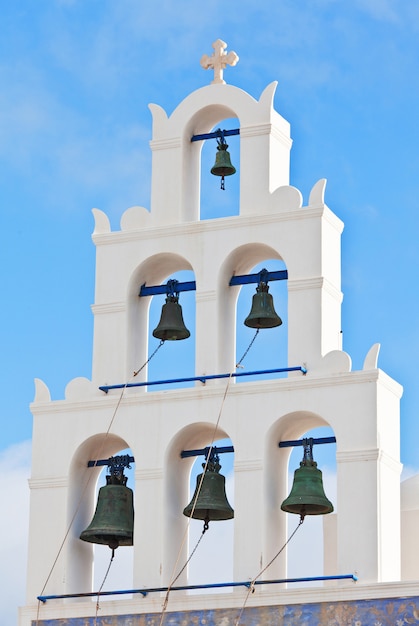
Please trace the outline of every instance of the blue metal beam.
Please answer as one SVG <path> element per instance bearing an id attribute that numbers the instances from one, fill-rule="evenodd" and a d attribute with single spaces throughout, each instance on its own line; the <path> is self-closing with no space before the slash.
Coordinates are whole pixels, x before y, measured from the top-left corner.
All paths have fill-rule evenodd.
<path id="1" fill-rule="evenodd" d="M 295 367 L 279 368 L 246 372 L 237 372 L 221 374 L 205 375 L 194 377 L 189 377 L 174 379 L 170 379 L 155 381 L 150 381 L 135 383 L 130 383 L 111 385 L 103 385 L 98 388 L 106 393 L 110 390 L 115 389 L 121 389 L 135 387 L 139 387 L 186 382 L 201 382 L 205 384 L 207 380 L 242 377 L 246 376 L 267 374 L 276 373 L 282 373 L 296 371 L 300 371 L 304 376 L 307 372 L 307 368 L 300 366 Z"/>
<path id="2" fill-rule="evenodd" d="M 36 598 L 45 604 L 48 600 L 61 599 L 107 596 L 113 595 L 138 594 L 145 596 L 151 593 L 160 593 L 168 591 L 179 591 L 203 589 L 210 589 L 238 587 L 244 587 L 249 588 L 253 586 L 262 585 L 292 583 L 325 581 L 349 579 L 355 582 L 359 579 L 355 574 L 349 574 L 345 575 L 326 576 L 310 577 L 305 577 L 282 579 L 234 582 L 218 583 L 195 585 L 188 585 L 167 587 L 163 587 L 109 591 L 92 592 L 68 594 L 56 595 L 41 595 Z"/>
<path id="3" fill-rule="evenodd" d="M 234 286 L 260 282 L 262 276 L 264 282 L 280 280 L 287 280 L 288 276 L 287 270 L 283 270 L 271 272 L 265 270 L 261 272 L 245 275 L 235 275 L 230 279 L 229 286 Z M 152 286 L 146 286 L 145 282 L 140 289 L 139 296 L 142 297 L 163 294 L 168 294 L 167 283 L 162 285 Z M 175 292 L 192 291 L 196 291 L 196 281 L 190 281 L 180 282 L 176 281 Z"/>
<path id="4" fill-rule="evenodd" d="M 203 456 L 207 457 L 211 447 L 207 447 L 203 449 L 190 450 L 182 451 L 180 455 L 182 459 L 185 458 L 204 455 Z M 215 454 L 231 453 L 235 451 L 233 446 L 224 446 L 222 447 L 212 446 L 211 449 Z"/>
<path id="5" fill-rule="evenodd" d="M 261 280 L 261 272 L 252 274 L 244 275 L 236 275 L 232 277 L 229 283 L 229 286 L 241 285 L 245 284 L 254 283 L 259 283 Z M 287 270 L 281 270 L 272 272 L 264 271 L 263 276 L 265 282 L 279 280 L 285 280 L 288 278 L 288 274 Z"/>
<path id="6" fill-rule="evenodd" d="M 279 442 L 278 446 L 282 448 L 283 447 L 289 447 L 304 446 L 304 440 L 290 440 L 288 441 L 283 441 Z M 321 444 L 336 443 L 336 438 L 333 436 L 329 437 L 321 438 L 313 438 L 312 440 L 313 444 Z"/>
<path id="7" fill-rule="evenodd" d="M 139 297 L 150 296 L 160 294 L 167 294 L 167 286 L 166 284 L 155 286 L 148 286 L 144 283 L 140 288 Z M 177 282 L 175 292 L 192 291 L 196 290 L 196 281 L 187 281 L 185 282 Z"/>
<path id="8" fill-rule="evenodd" d="M 192 142 L 200 141 L 208 139 L 217 138 L 221 137 L 223 134 L 224 138 L 225 136 L 240 135 L 240 129 L 233 129 L 231 130 L 226 130 L 220 131 L 220 130 L 213 132 L 204 134 L 200 134 L 192 136 L 191 141 Z"/>
<path id="9" fill-rule="evenodd" d="M 180 455 L 183 458 L 198 456 L 203 456 L 207 457 L 211 447 L 207 447 L 202 449 L 186 450 L 182 451 Z M 278 447 L 282 448 L 289 447 L 304 446 L 304 440 L 289 440 L 279 442 Z M 212 446 L 212 451 L 217 454 L 230 453 L 234 452 L 234 446 L 224 446 L 222 447 Z M 336 438 L 332 435 L 331 437 L 317 438 L 312 439 L 313 444 L 319 445 L 320 444 L 336 443 Z"/>

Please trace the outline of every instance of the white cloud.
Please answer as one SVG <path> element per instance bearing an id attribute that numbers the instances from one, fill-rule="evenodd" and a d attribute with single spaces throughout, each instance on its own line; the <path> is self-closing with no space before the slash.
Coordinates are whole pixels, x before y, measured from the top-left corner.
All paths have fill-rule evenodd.
<path id="1" fill-rule="evenodd" d="M 401 482 L 402 482 L 410 478 L 411 478 L 419 473 L 419 469 L 415 467 L 404 465 L 403 466 L 401 477 Z"/>
<path id="2" fill-rule="evenodd" d="M 1 569 L 1 585 L 3 598 L 7 598 L 7 602 L 3 602 L 0 617 L 0 626 L 9 626 L 17 622 L 17 607 L 25 604 L 25 594 L 29 515 L 29 489 L 27 481 L 30 473 L 30 460 L 31 446 L 30 441 L 23 441 L 0 452 L 0 475 L 7 478 L 2 483 L 3 510 L 0 519 L 0 535 L 3 539 L 0 543 L 0 561 L 3 565 Z"/>

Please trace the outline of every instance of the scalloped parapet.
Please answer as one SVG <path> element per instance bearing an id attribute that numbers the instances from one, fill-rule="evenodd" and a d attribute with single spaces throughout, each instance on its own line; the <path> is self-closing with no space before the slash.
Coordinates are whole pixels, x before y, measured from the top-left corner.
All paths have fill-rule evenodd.
<path id="1" fill-rule="evenodd" d="M 51 400 L 50 390 L 49 389 L 45 382 L 38 378 L 34 378 L 35 389 L 35 393 L 33 403 L 39 403 L 50 402 Z"/>
<path id="2" fill-rule="evenodd" d="M 346 373 L 351 371 L 352 367 L 352 361 L 350 356 L 346 352 L 339 350 L 333 350 L 323 356 L 321 360 L 315 364 L 314 368 L 310 368 L 309 372 L 313 372 L 316 374 L 320 373 L 325 375 Z"/>
<path id="3" fill-rule="evenodd" d="M 277 212 L 282 212 L 291 211 L 302 207 L 303 199 L 301 192 L 295 187 L 287 185 L 286 186 L 282 186 L 275 190 L 272 194 L 271 210 Z"/>
<path id="4" fill-rule="evenodd" d="M 364 370 L 377 369 L 378 359 L 379 354 L 381 345 L 380 343 L 375 343 L 370 349 L 367 354 L 364 361 L 363 368 Z"/>
<path id="5" fill-rule="evenodd" d="M 97 234 L 110 233 L 111 229 L 110 222 L 106 214 L 102 211 L 96 208 L 93 208 L 92 211 L 95 221 L 95 225 L 94 229 L 93 234 Z"/>
<path id="6" fill-rule="evenodd" d="M 322 178 L 314 184 L 311 190 L 309 197 L 309 204 L 310 206 L 314 205 L 318 206 L 324 204 L 325 190 L 328 179 Z"/>
<path id="7" fill-rule="evenodd" d="M 70 381 L 67 385 L 65 389 L 65 399 L 71 401 L 76 401 L 83 400 L 94 397 L 98 397 L 99 393 L 97 387 L 88 379 L 84 377 L 76 377 Z"/>
<path id="8" fill-rule="evenodd" d="M 134 206 L 127 209 L 123 214 L 120 221 L 120 226 L 122 231 L 126 231 L 139 230 L 143 228 L 148 226 L 150 221 L 150 214 L 148 210 L 144 207 L 138 206 Z"/>

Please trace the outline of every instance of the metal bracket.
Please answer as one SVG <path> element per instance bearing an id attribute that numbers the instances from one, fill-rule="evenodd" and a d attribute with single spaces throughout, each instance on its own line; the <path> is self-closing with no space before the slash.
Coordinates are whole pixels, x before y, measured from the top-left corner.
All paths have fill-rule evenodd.
<path id="1" fill-rule="evenodd" d="M 107 459 L 97 460 L 89 460 L 87 466 L 90 467 L 103 466 L 107 466 L 111 471 L 120 471 L 125 467 L 129 469 L 131 468 L 131 463 L 135 461 L 135 457 L 128 455 L 121 455 L 119 456 L 111 457 Z"/>

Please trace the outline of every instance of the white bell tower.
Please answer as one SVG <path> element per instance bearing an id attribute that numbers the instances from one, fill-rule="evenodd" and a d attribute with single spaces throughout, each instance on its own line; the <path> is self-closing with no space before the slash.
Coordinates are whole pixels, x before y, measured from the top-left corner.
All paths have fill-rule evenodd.
<path id="1" fill-rule="evenodd" d="M 315 590 L 285 588 L 274 584 L 257 587 L 247 603 L 262 613 L 276 606 L 317 601 L 332 602 L 356 598 L 353 581 L 322 583 L 321 577 L 355 573 L 369 598 L 378 584 L 401 580 L 399 418 L 400 385 L 377 367 L 378 344 L 367 350 L 363 370 L 352 371 L 350 356 L 341 350 L 341 288 L 340 243 L 343 224 L 324 202 L 325 180 L 316 182 L 305 205 L 298 189 L 289 186 L 290 126 L 273 108 L 276 83 L 269 84 L 258 99 L 223 81 L 225 65 L 235 65 L 239 58 L 218 39 L 212 57 L 203 56 L 201 66 L 214 69 L 213 83 L 188 95 L 169 116 L 159 105 L 150 105 L 153 120 L 151 208 L 131 207 L 121 217 L 121 230 L 112 232 L 106 214 L 94 208 L 96 261 L 92 379 L 76 378 L 68 383 L 64 400 L 52 401 L 46 384 L 38 379 L 32 408 L 34 422 L 27 604 L 20 612 L 20 626 L 57 626 L 83 624 L 139 624 L 138 617 L 156 615 L 176 613 L 172 623 L 188 623 L 187 614 L 204 618 L 210 610 L 223 611 L 223 624 L 234 625 L 247 588 L 233 585 L 226 594 L 214 589 L 204 595 L 173 590 L 163 609 L 162 593 L 115 595 L 95 617 L 95 602 L 83 595 L 92 591 L 93 547 L 78 538 L 93 517 L 97 468 L 88 468 L 89 461 L 107 458 L 128 447 L 135 458 L 135 521 L 133 590 L 167 589 L 171 584 L 175 563 L 184 564 L 188 557 L 188 543 L 183 540 L 189 521 L 181 512 L 189 500 L 189 474 L 192 461 L 181 457 L 182 451 L 209 446 L 214 439 L 230 438 L 234 449 L 234 583 L 251 581 L 288 539 L 290 515 L 280 510 L 281 503 L 289 493 L 288 472 L 289 448 L 279 448 L 279 442 L 298 439 L 317 426 L 330 426 L 336 439 L 337 483 L 336 513 L 325 517 L 325 566 Z M 248 275 L 256 265 L 272 258 L 284 261 L 288 276 L 288 355 L 278 354 L 278 367 L 297 368 L 285 377 L 237 382 L 227 375 L 235 371 L 236 307 L 240 286 L 230 286 L 231 277 Z M 196 333 L 187 340 L 195 343 L 195 386 L 162 390 L 147 385 L 147 366 L 133 379 L 133 374 L 153 350 L 148 344 L 149 315 L 150 297 L 139 297 L 141 286 L 162 285 L 178 270 L 192 270 L 195 282 Z M 240 145 L 240 215 L 209 220 L 200 220 L 200 161 L 203 142 L 191 138 L 211 133 L 225 118 L 236 118 Z M 262 580 L 287 579 L 286 550 L 262 576 Z M 176 583 L 188 587 L 187 567 Z M 240 624 L 251 624 L 244 610 Z M 129 379 L 135 386 L 123 387 Z"/>

